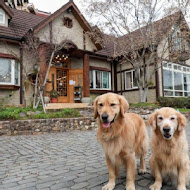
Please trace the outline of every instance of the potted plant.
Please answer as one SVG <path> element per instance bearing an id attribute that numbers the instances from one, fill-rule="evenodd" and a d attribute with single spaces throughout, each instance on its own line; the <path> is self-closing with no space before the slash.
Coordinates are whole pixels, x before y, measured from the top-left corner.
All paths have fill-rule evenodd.
<path id="1" fill-rule="evenodd" d="M 51 103 L 57 103 L 58 102 L 57 97 L 59 97 L 59 92 L 55 91 L 57 90 L 52 89 L 49 93 L 50 93 Z"/>

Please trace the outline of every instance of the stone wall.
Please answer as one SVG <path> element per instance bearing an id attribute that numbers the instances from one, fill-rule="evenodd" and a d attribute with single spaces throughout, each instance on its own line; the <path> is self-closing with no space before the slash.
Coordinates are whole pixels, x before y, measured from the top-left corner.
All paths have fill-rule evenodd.
<path id="1" fill-rule="evenodd" d="M 84 117 L 78 118 L 59 118 L 47 119 L 25 120 L 1 121 L 0 122 L 0 135 L 35 135 L 53 132 L 55 133 L 68 131 L 71 130 L 92 130 L 97 129 L 98 126 L 95 119 L 93 117 L 93 108 L 88 108 L 90 109 L 84 109 L 80 111 L 82 116 Z M 141 115 L 142 118 L 146 121 L 149 117 L 151 113 L 156 109 L 151 107 L 150 107 L 148 108 L 130 108 L 127 112 L 132 112 Z M 184 114 L 189 121 L 190 119 L 190 113 L 185 113 L 187 114 Z"/>
<path id="2" fill-rule="evenodd" d="M 71 118 L 63 119 L 65 118 L 49 119 L 43 119 L 29 120 L 25 120 L 5 121 L 1 121 L 0 124 L 0 135 L 31 135 L 31 134 L 35 135 L 47 133 L 52 132 L 63 132 L 71 130 L 90 130 L 93 128 L 97 128 L 96 120 L 91 117 L 87 118 L 87 117 L 84 118 Z"/>

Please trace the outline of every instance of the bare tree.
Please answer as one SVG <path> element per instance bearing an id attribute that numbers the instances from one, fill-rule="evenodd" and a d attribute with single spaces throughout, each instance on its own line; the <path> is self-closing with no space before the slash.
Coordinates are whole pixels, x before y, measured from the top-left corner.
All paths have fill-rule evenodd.
<path id="1" fill-rule="evenodd" d="M 189 8 L 190 4 L 189 0 L 178 1 L 178 0 L 165 1 L 149 0 L 109 0 L 105 1 L 91 0 L 87 0 L 89 4 L 87 12 L 92 18 L 95 17 L 100 21 L 96 23 L 102 31 L 109 33 L 109 35 L 102 34 L 102 38 L 97 37 L 97 32 L 92 32 L 90 35 L 98 41 L 102 40 L 102 43 L 106 46 L 112 44 L 112 49 L 113 53 L 109 56 L 114 60 L 117 60 L 121 65 L 126 64 L 130 64 L 131 68 L 135 70 L 135 77 L 139 92 L 139 102 L 146 102 L 149 87 L 153 85 L 153 77 L 155 73 L 161 66 L 161 60 L 172 58 L 170 53 L 166 56 L 168 49 L 171 53 L 171 48 L 174 47 L 174 38 L 179 36 L 175 36 L 177 31 L 180 30 L 180 38 L 182 41 L 189 38 L 189 29 L 185 20 L 184 16 L 187 12 L 187 8 Z M 162 48 L 158 45 L 162 43 Z M 163 17 L 164 19 L 158 20 Z"/>
<path id="2" fill-rule="evenodd" d="M 20 72 L 22 72 L 22 82 L 24 86 L 23 94 L 24 100 L 24 104 L 26 107 L 26 98 L 27 90 L 31 85 L 34 89 L 33 106 L 33 108 L 38 108 L 39 104 L 41 103 L 43 107 L 44 112 L 46 112 L 45 108 L 44 99 L 44 95 L 47 81 L 50 69 L 50 68 L 54 63 L 53 61 L 55 54 L 61 50 L 67 50 L 72 47 L 69 46 L 68 40 L 64 40 L 60 44 L 54 43 L 52 42 L 56 42 L 59 40 L 53 39 L 51 43 L 46 40 L 48 42 L 43 42 L 39 40 L 39 38 L 34 36 L 31 30 L 24 37 L 22 43 L 21 42 L 20 46 L 22 49 L 22 55 L 24 56 L 20 57 L 17 53 L 15 53 L 14 49 L 5 42 L 3 42 L 3 43 L 6 48 L 7 52 L 8 52 L 14 56 L 20 63 Z"/>

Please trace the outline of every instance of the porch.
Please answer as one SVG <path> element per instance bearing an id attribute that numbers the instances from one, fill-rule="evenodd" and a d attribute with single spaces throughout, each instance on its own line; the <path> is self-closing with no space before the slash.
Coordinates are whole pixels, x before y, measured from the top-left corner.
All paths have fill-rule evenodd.
<path id="1" fill-rule="evenodd" d="M 44 96 L 48 96 L 52 99 L 52 90 L 54 95 L 56 94 L 57 103 L 61 104 L 48 105 L 45 109 L 61 109 L 67 107 L 69 107 L 63 103 L 81 103 L 83 97 L 90 97 L 89 74 L 89 55 L 85 52 L 83 50 L 79 50 L 77 46 L 71 41 L 66 41 L 64 47 L 60 50 L 56 52 L 52 61 L 51 66 L 49 70 L 45 90 Z M 44 63 L 45 58 L 42 58 L 40 66 L 41 76 L 45 78 L 47 70 L 47 66 L 45 62 Z M 40 51 L 44 52 L 46 51 L 42 46 Z M 71 104 L 67 104 L 70 106 L 75 106 Z M 43 55 L 46 53 L 42 53 L 42 57 Z M 83 103 L 81 106 L 84 107 Z"/>

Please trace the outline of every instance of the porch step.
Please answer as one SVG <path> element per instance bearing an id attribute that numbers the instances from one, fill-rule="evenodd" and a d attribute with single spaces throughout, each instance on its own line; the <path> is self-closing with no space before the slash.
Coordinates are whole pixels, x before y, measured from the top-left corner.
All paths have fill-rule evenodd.
<path id="1" fill-rule="evenodd" d="M 72 108 L 88 108 L 93 107 L 88 105 L 90 104 L 86 103 L 50 103 L 46 105 L 45 109 L 48 110 L 53 109 L 57 109 Z"/>

